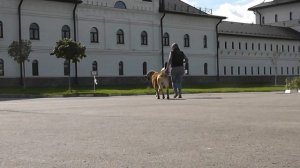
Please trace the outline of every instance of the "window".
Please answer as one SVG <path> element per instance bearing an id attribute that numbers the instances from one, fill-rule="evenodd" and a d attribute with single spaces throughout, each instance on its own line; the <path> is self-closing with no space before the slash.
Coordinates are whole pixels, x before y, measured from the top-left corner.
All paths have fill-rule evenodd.
<path id="1" fill-rule="evenodd" d="M 232 42 L 232 49 L 236 48 L 234 46 L 234 42 Z"/>
<path id="2" fill-rule="evenodd" d="M 262 20 L 262 24 L 265 24 L 265 17 L 263 15 Z"/>
<path id="3" fill-rule="evenodd" d="M 266 67 L 264 67 L 264 75 L 266 75 Z"/>
<path id="4" fill-rule="evenodd" d="M 207 36 L 205 35 L 203 39 L 203 42 L 204 48 L 207 48 Z"/>
<path id="5" fill-rule="evenodd" d="M 225 76 L 227 74 L 227 70 L 225 65 L 224 67 L 224 74 Z"/>
<path id="6" fill-rule="evenodd" d="M 70 39 L 68 38 L 71 38 L 70 27 L 68 25 L 64 25 L 62 28 L 62 39 L 66 38 Z"/>
<path id="7" fill-rule="evenodd" d="M 36 60 L 35 59 L 32 63 L 32 76 L 39 76 L 39 74 L 38 61 Z"/>
<path id="8" fill-rule="evenodd" d="M 188 34 L 185 34 L 184 37 L 184 47 L 190 47 L 190 39 Z"/>
<path id="9" fill-rule="evenodd" d="M 146 31 L 143 31 L 141 34 L 141 45 L 148 45 L 148 36 Z"/>
<path id="10" fill-rule="evenodd" d="M 66 60 L 65 62 L 64 60 L 64 74 L 65 76 L 69 76 L 70 74 L 70 62 Z"/>
<path id="11" fill-rule="evenodd" d="M 240 67 L 238 65 L 238 75 L 240 75 Z"/>
<path id="12" fill-rule="evenodd" d="M 245 44 L 245 50 L 249 49 L 248 48 L 248 44 L 246 42 Z"/>
<path id="13" fill-rule="evenodd" d="M 235 67 L 231 66 L 231 75 L 234 75 L 234 68 Z"/>
<path id="14" fill-rule="evenodd" d="M 245 75 L 247 75 L 247 67 L 244 68 Z"/>
<path id="15" fill-rule="evenodd" d="M 293 52 L 295 52 L 295 46 L 293 46 Z"/>
<path id="16" fill-rule="evenodd" d="M 286 74 L 289 75 L 289 67 L 287 67 Z"/>
<path id="17" fill-rule="evenodd" d="M 170 44 L 169 34 L 168 33 L 164 33 L 163 40 L 163 46 L 169 46 Z"/>
<path id="18" fill-rule="evenodd" d="M 251 75 L 255 74 L 254 73 L 253 67 L 251 67 Z"/>
<path id="19" fill-rule="evenodd" d="M 227 49 L 227 42 L 225 42 L 225 43 L 224 46 L 225 44 L 225 49 Z"/>
<path id="20" fill-rule="evenodd" d="M 265 52 L 267 49 L 267 44 L 265 42 L 264 47 Z"/>
<path id="21" fill-rule="evenodd" d="M 284 50 L 284 45 L 282 45 L 282 50 L 284 53 L 285 48 Z"/>
<path id="22" fill-rule="evenodd" d="M 204 74 L 207 75 L 208 75 L 208 64 L 206 62 L 204 65 Z"/>
<path id="23" fill-rule="evenodd" d="M 291 11 L 289 14 L 289 19 L 292 20 L 293 20 L 293 13 Z"/>
<path id="24" fill-rule="evenodd" d="M 124 75 L 124 66 L 122 61 L 120 61 L 119 64 L 119 75 Z"/>
<path id="25" fill-rule="evenodd" d="M 117 1 L 114 6 L 114 8 L 125 9 L 126 9 L 126 4 L 122 1 Z"/>
<path id="26" fill-rule="evenodd" d="M 98 29 L 96 27 L 92 27 L 94 28 L 91 28 L 90 33 L 90 42 L 93 43 L 98 43 L 99 42 L 98 37 Z"/>
<path id="27" fill-rule="evenodd" d="M 283 67 L 281 67 L 281 75 L 283 75 Z"/>
<path id="28" fill-rule="evenodd" d="M 143 62 L 143 75 L 146 75 L 147 73 L 147 62 Z"/>
<path id="29" fill-rule="evenodd" d="M 275 14 L 275 22 L 278 22 L 278 16 L 279 15 Z"/>
<path id="30" fill-rule="evenodd" d="M 117 32 L 117 44 L 124 44 L 124 33 L 122 29 L 119 29 Z"/>
<path id="31" fill-rule="evenodd" d="M 3 24 L 1 20 L 0 23 L 0 38 L 3 38 Z"/>
<path id="32" fill-rule="evenodd" d="M 294 75 L 295 71 L 293 66 L 292 69 L 292 75 Z"/>
<path id="33" fill-rule="evenodd" d="M 4 76 L 4 63 L 3 59 L 0 59 L 0 76 Z"/>
<path id="34" fill-rule="evenodd" d="M 97 61 L 93 61 L 92 66 L 92 71 L 96 71 L 97 73 L 98 70 L 98 66 Z"/>
<path id="35" fill-rule="evenodd" d="M 39 27 L 36 23 L 32 23 L 30 26 L 30 30 L 29 28 L 30 34 L 30 40 L 39 40 Z"/>
<path id="36" fill-rule="evenodd" d="M 239 50 L 241 50 L 241 43 L 239 41 Z"/>
<path id="37" fill-rule="evenodd" d="M 272 75 L 272 67 L 270 67 L 269 70 L 270 75 Z"/>
<path id="38" fill-rule="evenodd" d="M 273 45 L 271 43 L 270 47 L 270 50 L 273 51 Z"/>
<path id="39" fill-rule="evenodd" d="M 252 43 L 252 50 L 254 50 L 254 43 Z"/>
<path id="40" fill-rule="evenodd" d="M 261 46 L 259 42 L 258 44 L 258 50 L 262 49 L 261 48 Z"/>
<path id="41" fill-rule="evenodd" d="M 260 75 L 260 67 L 257 67 L 257 74 Z"/>

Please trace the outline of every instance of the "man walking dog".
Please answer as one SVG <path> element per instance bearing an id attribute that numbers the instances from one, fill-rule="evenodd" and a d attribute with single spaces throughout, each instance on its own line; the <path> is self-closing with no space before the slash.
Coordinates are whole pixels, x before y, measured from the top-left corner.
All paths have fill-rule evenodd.
<path id="1" fill-rule="evenodd" d="M 169 58 L 166 68 L 167 71 L 169 71 L 170 64 L 171 66 L 171 76 L 172 84 L 174 91 L 174 98 L 182 98 L 182 80 L 185 72 L 184 69 L 184 62 L 187 63 L 188 63 L 188 59 L 184 53 L 179 49 L 178 44 L 174 43 L 171 45 L 172 51 L 170 51 Z"/>

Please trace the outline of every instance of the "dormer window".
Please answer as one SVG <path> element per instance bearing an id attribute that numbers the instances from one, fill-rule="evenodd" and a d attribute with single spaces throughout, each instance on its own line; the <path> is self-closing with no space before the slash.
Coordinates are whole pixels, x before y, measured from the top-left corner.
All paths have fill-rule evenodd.
<path id="1" fill-rule="evenodd" d="M 114 8 L 125 9 L 126 9 L 126 4 L 122 1 L 117 1 L 114 6 Z"/>

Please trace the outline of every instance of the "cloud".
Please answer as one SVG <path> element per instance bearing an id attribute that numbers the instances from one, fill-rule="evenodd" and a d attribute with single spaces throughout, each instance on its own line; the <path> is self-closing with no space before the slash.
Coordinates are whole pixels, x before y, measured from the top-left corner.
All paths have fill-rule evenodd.
<path id="1" fill-rule="evenodd" d="M 223 16 L 227 17 L 226 21 L 240 22 L 247 23 L 255 23 L 255 16 L 253 12 L 254 11 L 248 11 L 248 8 L 254 6 L 263 2 L 263 0 L 236 0 L 235 2 L 231 3 L 226 2 L 228 3 L 217 4 L 217 8 L 215 9 L 213 9 L 213 15 Z M 200 3 L 200 0 L 181 0 L 191 5 L 196 6 L 200 6 L 203 0 Z M 265 2 L 270 1 L 272 0 L 265 0 Z"/>

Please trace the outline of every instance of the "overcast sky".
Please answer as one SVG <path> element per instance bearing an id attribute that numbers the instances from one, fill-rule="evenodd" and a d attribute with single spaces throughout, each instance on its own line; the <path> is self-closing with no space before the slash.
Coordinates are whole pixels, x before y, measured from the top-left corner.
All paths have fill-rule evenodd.
<path id="1" fill-rule="evenodd" d="M 255 23 L 255 16 L 253 12 L 252 11 L 248 11 L 248 7 L 249 8 L 258 4 L 262 3 L 264 0 L 181 0 L 195 7 L 200 8 L 207 8 L 212 9 L 214 15 L 224 16 L 227 17 L 227 21 L 241 22 L 246 23 Z M 265 2 L 269 1 L 273 1 L 271 0 L 265 0 Z"/>

